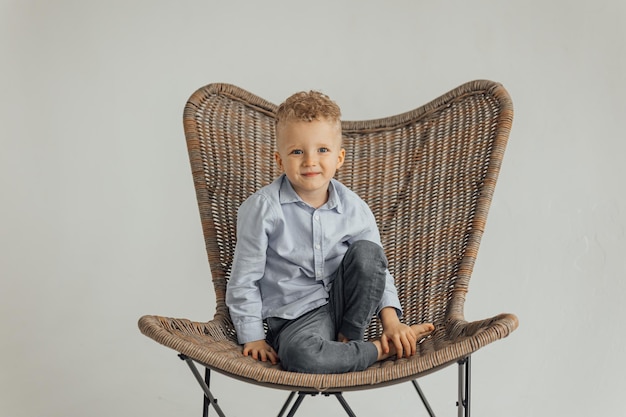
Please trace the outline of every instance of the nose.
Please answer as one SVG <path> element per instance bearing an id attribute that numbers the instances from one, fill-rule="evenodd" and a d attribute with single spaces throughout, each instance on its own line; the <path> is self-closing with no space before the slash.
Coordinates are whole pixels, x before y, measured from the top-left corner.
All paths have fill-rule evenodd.
<path id="1" fill-rule="evenodd" d="M 305 155 L 303 162 L 305 166 L 315 166 L 317 163 L 317 157 L 316 153 L 307 152 Z"/>

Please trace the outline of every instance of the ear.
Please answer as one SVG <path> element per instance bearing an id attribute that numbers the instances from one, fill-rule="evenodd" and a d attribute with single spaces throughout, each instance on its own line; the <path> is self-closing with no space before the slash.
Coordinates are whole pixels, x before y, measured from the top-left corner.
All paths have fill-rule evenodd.
<path id="1" fill-rule="evenodd" d="M 344 148 L 341 148 L 339 152 L 338 157 L 336 168 L 338 170 L 344 164 L 345 158 L 345 153 L 346 153 Z"/>
<path id="2" fill-rule="evenodd" d="M 284 170 L 281 157 L 278 151 L 277 150 L 274 154 L 274 156 L 277 166 L 282 173 Z"/>

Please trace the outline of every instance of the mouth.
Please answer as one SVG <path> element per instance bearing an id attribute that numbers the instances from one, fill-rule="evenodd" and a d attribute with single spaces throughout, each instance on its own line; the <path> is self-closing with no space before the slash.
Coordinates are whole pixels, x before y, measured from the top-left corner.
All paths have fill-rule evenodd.
<path id="1" fill-rule="evenodd" d="M 321 174 L 322 173 L 316 172 L 307 172 L 300 174 L 304 177 L 314 177 Z"/>

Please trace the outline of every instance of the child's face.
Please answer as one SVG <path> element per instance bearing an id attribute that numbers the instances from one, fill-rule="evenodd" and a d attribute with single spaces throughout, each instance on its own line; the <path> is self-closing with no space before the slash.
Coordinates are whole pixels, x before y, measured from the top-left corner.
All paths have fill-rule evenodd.
<path id="1" fill-rule="evenodd" d="M 337 171 L 343 164 L 345 156 L 345 151 L 341 146 L 342 140 L 340 123 L 322 119 L 310 121 L 288 121 L 279 125 L 277 129 L 277 146 L 278 150 L 274 155 L 279 168 L 284 171 L 294 189 L 303 200 L 317 208 L 326 202 L 329 183 Z"/>

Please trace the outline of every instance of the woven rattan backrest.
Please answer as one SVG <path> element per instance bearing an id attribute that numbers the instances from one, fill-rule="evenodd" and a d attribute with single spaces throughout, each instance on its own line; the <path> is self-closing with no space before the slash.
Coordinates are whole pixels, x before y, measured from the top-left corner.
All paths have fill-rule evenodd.
<path id="1" fill-rule="evenodd" d="M 346 162 L 337 175 L 338 179 L 362 197 L 370 206 L 377 220 L 383 243 L 405 312 L 405 322 L 410 323 L 427 321 L 440 323 L 450 318 L 463 319 L 463 305 L 512 120 L 512 104 L 506 91 L 499 84 L 487 81 L 475 81 L 462 86 L 424 106 L 398 116 L 366 121 L 343 122 Z M 224 298 L 236 241 L 236 216 L 239 205 L 252 193 L 279 175 L 274 162 L 274 119 L 275 105 L 232 85 L 213 84 L 197 90 L 188 101 L 184 115 L 184 124 L 208 256 L 216 295 L 217 315 L 229 317 Z M 378 334 L 380 328 L 373 322 L 367 336 Z"/>

